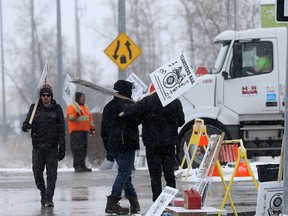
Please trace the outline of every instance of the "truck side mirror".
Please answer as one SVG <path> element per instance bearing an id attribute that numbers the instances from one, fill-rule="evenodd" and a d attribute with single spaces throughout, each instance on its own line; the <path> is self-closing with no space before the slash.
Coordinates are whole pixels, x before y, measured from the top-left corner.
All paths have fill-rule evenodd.
<path id="1" fill-rule="evenodd" d="M 228 78 L 228 72 L 224 71 L 223 70 L 222 75 L 224 78 L 224 80 L 227 80 Z"/>

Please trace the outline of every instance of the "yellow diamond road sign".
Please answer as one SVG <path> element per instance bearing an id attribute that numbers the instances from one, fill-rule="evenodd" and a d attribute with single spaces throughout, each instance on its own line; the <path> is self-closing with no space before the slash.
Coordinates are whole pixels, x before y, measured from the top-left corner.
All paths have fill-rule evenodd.
<path id="1" fill-rule="evenodd" d="M 108 55 L 108 56 L 121 70 L 125 70 L 141 53 L 142 52 L 140 48 L 123 32 L 103 51 Z"/>

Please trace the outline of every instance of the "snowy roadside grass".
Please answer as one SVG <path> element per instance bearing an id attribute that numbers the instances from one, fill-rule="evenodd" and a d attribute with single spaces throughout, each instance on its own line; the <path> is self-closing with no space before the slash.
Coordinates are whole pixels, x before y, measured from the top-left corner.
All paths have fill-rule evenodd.
<path id="1" fill-rule="evenodd" d="M 30 134 L 22 134 L 24 135 L 11 136 L 7 136 L 7 139 L 4 141 L 2 136 L 0 139 L 1 144 L 0 149 L 0 168 L 31 168 L 32 166 L 32 150 Z"/>
<path id="2" fill-rule="evenodd" d="M 7 136 L 7 138 L 4 142 L 3 137 L 0 137 L 0 169 L 27 169 L 31 171 L 32 167 L 32 147 L 31 138 L 29 133 L 23 133 L 23 134 L 15 136 L 15 135 L 11 136 Z M 73 160 L 71 156 L 66 156 L 63 160 L 59 162 L 59 166 L 58 164 L 59 169 L 72 169 Z"/>

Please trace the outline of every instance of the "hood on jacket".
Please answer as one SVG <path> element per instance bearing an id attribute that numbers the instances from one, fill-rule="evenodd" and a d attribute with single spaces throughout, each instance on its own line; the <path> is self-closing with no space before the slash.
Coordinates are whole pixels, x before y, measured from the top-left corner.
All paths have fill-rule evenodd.
<path id="1" fill-rule="evenodd" d="M 131 98 L 132 94 L 132 90 L 134 87 L 133 83 L 130 82 L 125 80 L 119 80 L 115 82 L 114 87 L 113 89 L 117 91 L 120 95 L 125 96 Z"/>
<path id="2" fill-rule="evenodd" d="M 84 104 L 80 102 L 80 99 L 83 94 L 85 97 L 85 94 L 81 92 L 76 92 L 75 95 L 75 101 L 80 105 L 84 105 Z"/>

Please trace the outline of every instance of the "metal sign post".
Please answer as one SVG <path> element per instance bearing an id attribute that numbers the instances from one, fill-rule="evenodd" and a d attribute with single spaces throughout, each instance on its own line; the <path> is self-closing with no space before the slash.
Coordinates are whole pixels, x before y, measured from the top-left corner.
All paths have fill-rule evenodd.
<path id="1" fill-rule="evenodd" d="M 282 214 L 284 215 L 288 215 L 288 175 L 287 177 L 288 169 L 288 139 L 288 59 L 286 58 L 286 81 L 285 88 L 286 86 L 285 93 L 285 113 L 284 132 L 284 136 L 285 142 L 282 142 L 282 146 L 284 144 L 283 173 L 283 202 L 283 210 Z M 279 22 L 283 22 L 288 23 L 288 1 L 286 0 L 276 0 L 276 21 Z M 288 30 L 287 28 L 286 41 L 286 56 L 287 58 L 288 52 L 288 39 L 287 41 L 288 34 Z"/>
<path id="2" fill-rule="evenodd" d="M 287 179 L 288 167 L 288 147 L 287 149 L 288 141 L 288 62 L 286 58 L 286 78 L 285 101 L 285 121 L 284 126 L 285 124 L 284 133 L 285 142 L 281 142 L 284 143 L 284 147 L 283 170 L 283 211 L 283 215 L 288 215 L 288 183 Z M 288 54 L 288 41 L 286 41 L 286 47 L 287 45 L 286 53 L 286 57 Z M 287 37 L 288 35 L 288 28 L 287 30 Z"/>
<path id="3" fill-rule="evenodd" d="M 126 21 L 125 4 L 125 0 L 118 0 L 118 33 L 120 34 L 122 32 L 126 33 Z M 124 73 L 119 67 L 118 72 L 118 79 L 126 80 L 126 73 Z"/>

